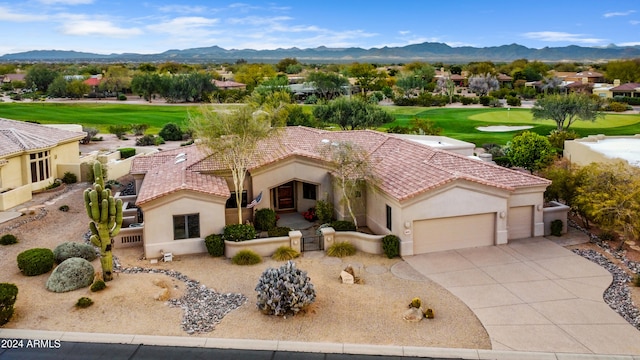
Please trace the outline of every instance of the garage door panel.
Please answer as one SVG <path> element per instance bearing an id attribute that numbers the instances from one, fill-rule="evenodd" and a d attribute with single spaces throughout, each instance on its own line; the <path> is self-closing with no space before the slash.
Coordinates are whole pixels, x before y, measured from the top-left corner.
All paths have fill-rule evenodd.
<path id="1" fill-rule="evenodd" d="M 486 213 L 471 215 L 421 220 L 414 222 L 414 254 L 426 253 L 464 248 L 493 245 L 495 237 L 495 213 Z"/>
<path id="2" fill-rule="evenodd" d="M 508 239 L 519 239 L 533 237 L 533 206 L 522 206 L 520 207 L 513 207 L 508 210 Z"/>

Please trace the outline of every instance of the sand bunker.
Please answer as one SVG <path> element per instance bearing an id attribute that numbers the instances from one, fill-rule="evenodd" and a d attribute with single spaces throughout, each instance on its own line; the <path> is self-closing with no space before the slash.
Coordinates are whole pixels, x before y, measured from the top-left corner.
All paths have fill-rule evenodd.
<path id="1" fill-rule="evenodd" d="M 516 131 L 530 129 L 534 127 L 532 126 L 510 126 L 500 125 L 498 126 L 488 126 L 478 127 L 476 128 L 480 131 L 489 132 L 503 132 Z"/>

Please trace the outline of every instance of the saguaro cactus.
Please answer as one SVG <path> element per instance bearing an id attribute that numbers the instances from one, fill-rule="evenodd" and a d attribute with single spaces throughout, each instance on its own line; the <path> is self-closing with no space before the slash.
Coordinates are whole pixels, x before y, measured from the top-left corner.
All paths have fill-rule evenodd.
<path id="1" fill-rule="evenodd" d="M 111 190 L 105 188 L 102 173 L 102 166 L 98 161 L 93 166 L 94 174 L 94 181 L 93 188 L 89 188 L 84 191 L 84 198 L 86 210 L 90 220 L 89 225 L 91 232 L 90 241 L 101 250 L 101 263 L 103 274 L 103 280 L 108 281 L 112 280 L 113 276 L 112 238 L 118 234 L 121 228 L 123 218 L 122 207 L 122 199 L 115 199 L 111 194 Z"/>

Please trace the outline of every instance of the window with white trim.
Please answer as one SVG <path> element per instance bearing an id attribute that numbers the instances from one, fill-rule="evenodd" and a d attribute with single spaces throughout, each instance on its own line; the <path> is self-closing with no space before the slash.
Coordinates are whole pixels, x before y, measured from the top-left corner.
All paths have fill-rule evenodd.
<path id="1" fill-rule="evenodd" d="M 186 239 L 193 238 L 200 238 L 200 229 L 199 214 L 187 214 L 185 215 L 173 215 L 173 226 L 174 240 Z"/>
<path id="2" fill-rule="evenodd" d="M 49 151 L 41 151 L 43 152 L 33 153 L 29 155 L 30 159 L 31 178 L 31 182 L 33 183 L 41 181 L 48 179 L 51 175 L 50 168 L 50 156 Z"/>

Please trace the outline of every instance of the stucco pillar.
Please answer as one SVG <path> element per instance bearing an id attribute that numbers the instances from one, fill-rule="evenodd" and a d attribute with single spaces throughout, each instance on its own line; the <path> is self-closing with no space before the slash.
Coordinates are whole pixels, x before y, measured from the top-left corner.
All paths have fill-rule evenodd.
<path id="1" fill-rule="evenodd" d="M 334 229 L 330 227 L 325 227 L 327 228 L 322 228 L 320 229 L 323 239 L 323 249 L 326 251 L 329 247 L 335 243 L 335 231 Z"/>
<path id="2" fill-rule="evenodd" d="M 288 235 L 290 239 L 290 247 L 292 248 L 299 253 L 302 252 L 302 235 L 301 231 L 295 230 L 294 231 L 290 231 Z"/>
<path id="3" fill-rule="evenodd" d="M 508 238 L 507 219 L 506 215 L 508 210 L 502 210 L 497 213 L 496 230 L 496 245 L 508 244 Z"/>
<path id="4" fill-rule="evenodd" d="M 543 213 L 543 204 L 539 204 L 535 206 L 534 219 L 534 232 L 533 236 L 544 236 L 544 232 L 545 228 Z"/>

